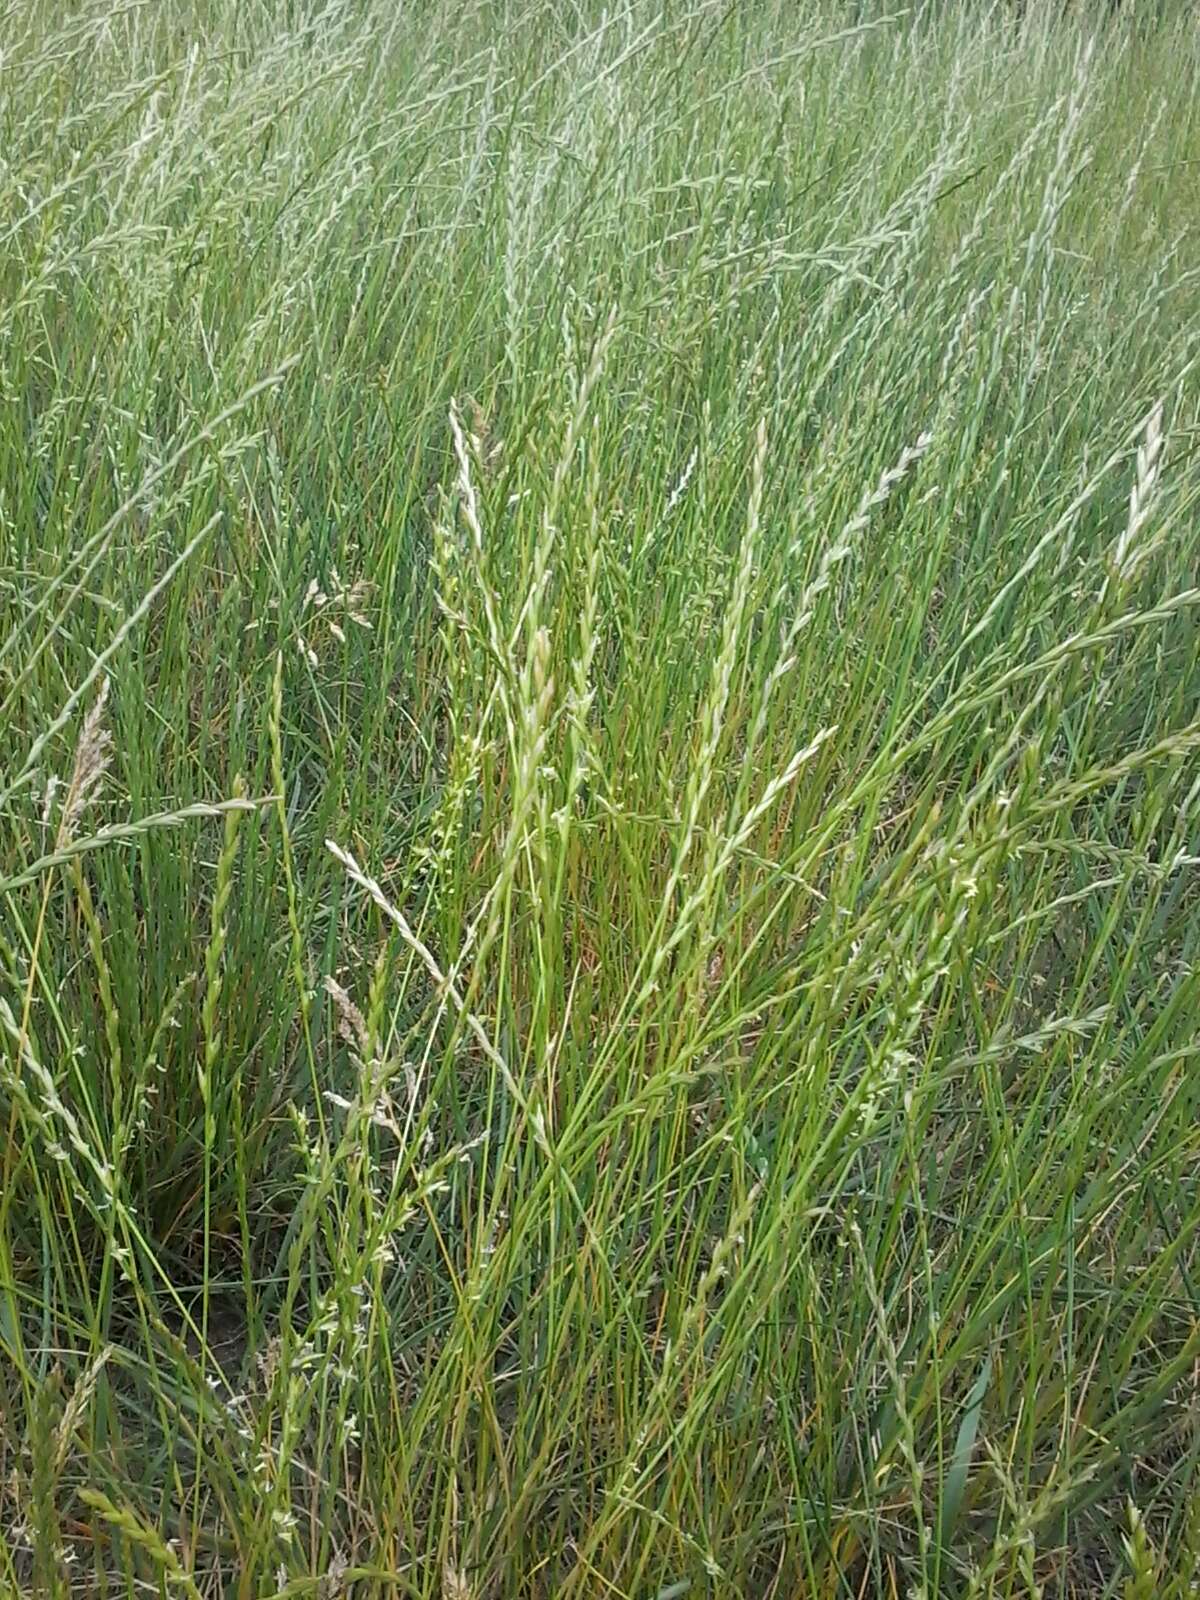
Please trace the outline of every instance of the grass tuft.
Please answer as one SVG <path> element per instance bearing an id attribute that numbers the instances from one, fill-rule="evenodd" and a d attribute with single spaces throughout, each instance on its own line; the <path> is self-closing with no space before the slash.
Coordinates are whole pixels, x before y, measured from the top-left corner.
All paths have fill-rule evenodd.
<path id="1" fill-rule="evenodd" d="M 1200 1580 L 1200 901 L 1200 274 L 1200 31 L 1188 6 L 783 3 L 315 0 L 27 0 L 0 30 L 0 1595 L 501 1599 L 1188 1596 Z"/>

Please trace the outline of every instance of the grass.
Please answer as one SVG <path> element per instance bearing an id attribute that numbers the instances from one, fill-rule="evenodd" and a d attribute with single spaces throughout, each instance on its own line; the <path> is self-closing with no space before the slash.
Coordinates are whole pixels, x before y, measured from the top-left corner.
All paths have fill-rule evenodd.
<path id="1" fill-rule="evenodd" d="M 1192 13 L 923 5 L 891 12 L 821 0 L 635 0 L 613 6 L 510 0 L 19 0 L 4 11 L 0 125 L 0 1589 L 14 1595 L 546 1597 L 1176 1596 L 1200 1580 L 1200 1074 L 1200 627 L 1200 36 Z"/>

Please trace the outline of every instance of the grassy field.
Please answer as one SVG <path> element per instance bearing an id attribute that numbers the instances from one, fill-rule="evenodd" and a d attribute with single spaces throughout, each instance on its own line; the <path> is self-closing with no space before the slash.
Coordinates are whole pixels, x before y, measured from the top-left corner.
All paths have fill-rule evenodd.
<path id="1" fill-rule="evenodd" d="M 1192 14 L 921 3 L 905 12 L 826 0 L 126 0 L 15 0 L 0 21 L 0 1583 L 5 1595 L 615 1600 L 1193 1596 L 1200 1571 L 1200 24 Z"/>

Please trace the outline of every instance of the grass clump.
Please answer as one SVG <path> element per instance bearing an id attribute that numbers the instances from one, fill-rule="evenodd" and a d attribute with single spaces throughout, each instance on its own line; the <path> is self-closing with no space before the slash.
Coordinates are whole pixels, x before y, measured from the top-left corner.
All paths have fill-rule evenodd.
<path id="1" fill-rule="evenodd" d="M 9 1593 L 472 1597 L 1189 1594 L 1197 1574 L 1198 1102 L 1200 291 L 1200 34 L 1191 13 L 1005 7 L 546 3 L 29 0 L 4 17 L 0 191 L 0 1583 Z"/>

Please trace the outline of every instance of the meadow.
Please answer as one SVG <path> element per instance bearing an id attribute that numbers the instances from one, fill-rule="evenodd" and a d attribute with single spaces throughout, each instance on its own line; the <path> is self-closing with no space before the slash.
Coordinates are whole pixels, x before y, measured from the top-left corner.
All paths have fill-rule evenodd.
<path id="1" fill-rule="evenodd" d="M 0 1585 L 3 1595 L 615 1600 L 1193 1596 L 1200 1581 L 1200 23 L 1196 8 L 754 0 L 8 0 L 0 24 Z"/>

